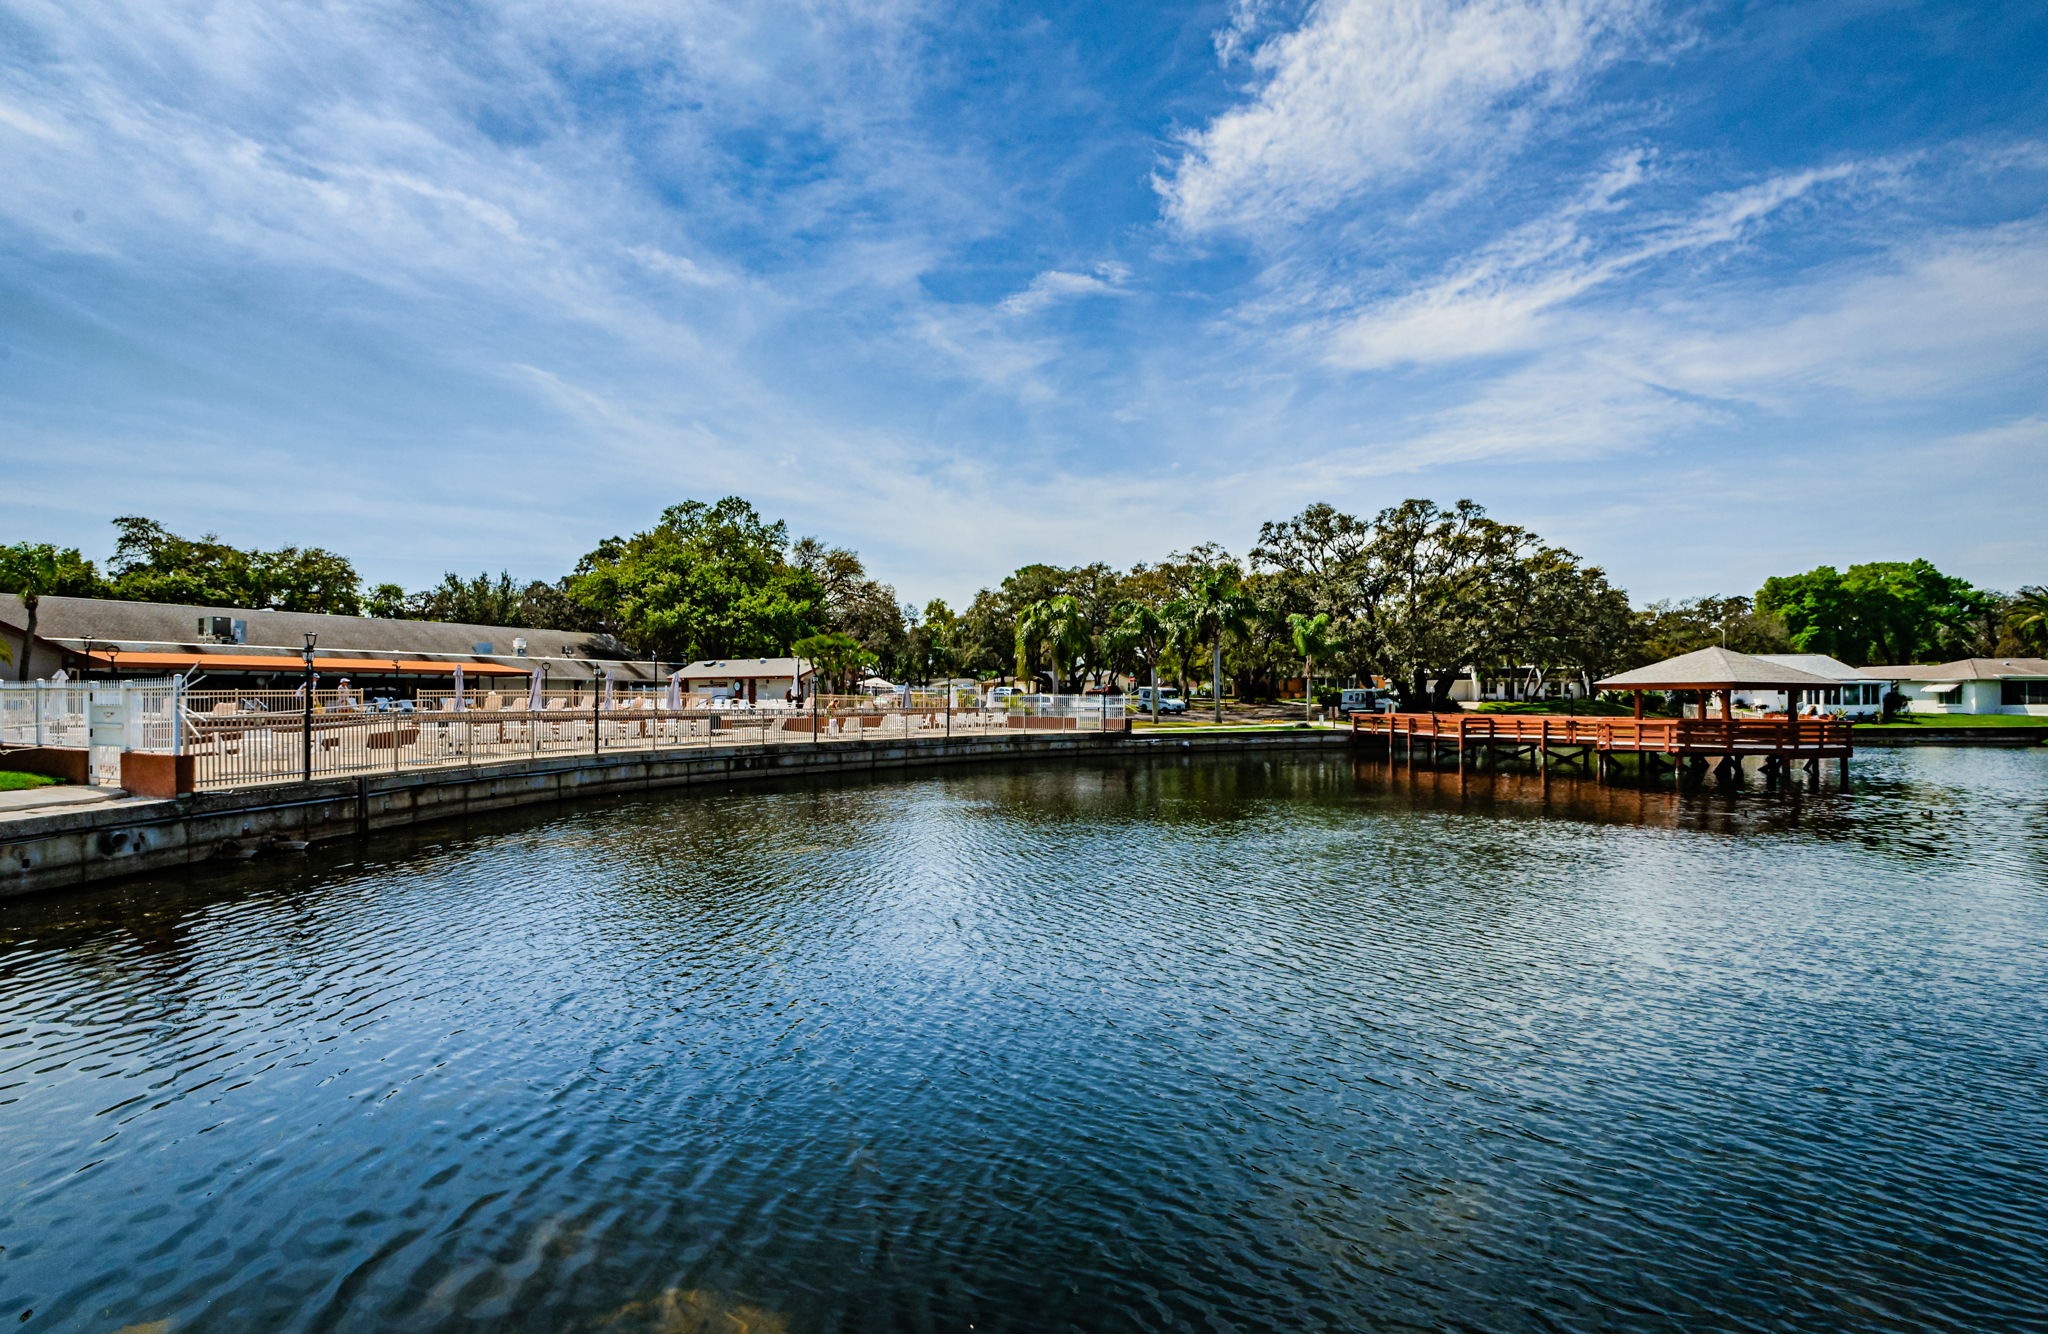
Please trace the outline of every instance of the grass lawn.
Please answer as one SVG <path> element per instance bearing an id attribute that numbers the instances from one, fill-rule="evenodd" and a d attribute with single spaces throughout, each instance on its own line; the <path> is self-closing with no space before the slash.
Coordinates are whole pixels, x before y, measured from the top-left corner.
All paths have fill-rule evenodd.
<path id="1" fill-rule="evenodd" d="M 1907 714 L 1892 723 L 1876 723 L 1858 724 L 1859 729 L 1899 729 L 1919 727 L 1936 728 L 2009 727 L 2048 727 L 2048 716 L 2032 715 L 1955 715 Z"/>
<path id="2" fill-rule="evenodd" d="M 43 775 L 0 770 L 0 792 L 33 789 L 57 784 L 59 780 Z"/>

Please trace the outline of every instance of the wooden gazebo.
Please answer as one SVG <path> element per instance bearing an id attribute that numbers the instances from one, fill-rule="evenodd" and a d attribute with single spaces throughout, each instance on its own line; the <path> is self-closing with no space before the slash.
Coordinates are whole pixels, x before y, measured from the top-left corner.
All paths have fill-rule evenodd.
<path id="1" fill-rule="evenodd" d="M 1597 691 L 1625 691 L 1633 693 L 1637 718 L 1643 717 L 1643 695 L 1645 691 L 1697 692 L 1700 698 L 1700 718 L 1708 718 L 1708 698 L 1719 695 L 1723 721 L 1732 720 L 1732 694 L 1737 689 L 1767 689 L 1787 693 L 1787 717 L 1796 717 L 1802 693 L 1830 689 L 1840 684 L 1828 678 L 1752 655 L 1716 646 L 1674 657 L 1594 683 Z"/>

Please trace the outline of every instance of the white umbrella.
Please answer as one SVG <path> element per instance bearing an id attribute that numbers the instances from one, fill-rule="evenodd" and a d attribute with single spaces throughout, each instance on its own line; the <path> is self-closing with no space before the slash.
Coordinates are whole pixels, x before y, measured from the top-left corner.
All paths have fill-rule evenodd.
<path id="1" fill-rule="evenodd" d="M 527 711 L 538 712 L 543 708 L 543 675 L 541 671 L 535 669 L 530 675 L 531 681 L 527 704 Z"/>
<path id="2" fill-rule="evenodd" d="M 912 705 L 912 685 L 907 682 L 902 685 L 900 696 L 901 707 L 907 711 Z"/>
<path id="3" fill-rule="evenodd" d="M 607 668 L 604 675 L 603 707 L 608 710 L 614 707 L 614 689 L 615 673 L 613 669 Z"/>
<path id="4" fill-rule="evenodd" d="M 466 702 L 464 696 L 464 682 L 465 676 L 463 667 L 459 663 L 454 666 L 453 676 L 454 691 L 451 703 L 452 711 L 459 712 L 466 710 Z"/>
<path id="5" fill-rule="evenodd" d="M 669 677 L 666 698 L 664 702 L 664 708 L 671 711 L 680 711 L 684 708 L 681 686 L 682 671 L 678 670 Z"/>
<path id="6" fill-rule="evenodd" d="M 68 673 L 64 668 L 60 668 L 48 679 L 55 683 L 62 683 L 68 681 Z"/>

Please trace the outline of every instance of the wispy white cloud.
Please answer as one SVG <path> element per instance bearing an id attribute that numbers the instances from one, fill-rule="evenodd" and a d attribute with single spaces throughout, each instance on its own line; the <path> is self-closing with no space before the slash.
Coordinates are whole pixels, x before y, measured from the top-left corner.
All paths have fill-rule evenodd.
<path id="1" fill-rule="evenodd" d="M 1642 0 L 1321 0 L 1301 27 L 1268 40 L 1250 59 L 1258 80 L 1252 100 L 1184 136 L 1181 156 L 1156 181 L 1168 218 L 1187 231 L 1278 226 L 1322 212 L 1381 182 L 1439 165 L 1469 163 L 1490 150 L 1519 139 L 1588 72 L 1616 58 L 1642 18 Z"/>
<path id="2" fill-rule="evenodd" d="M 1524 350 L 1566 335 L 1552 317 L 1576 300 L 1662 260 L 1739 243 L 1776 211 L 1826 185 L 1893 174 L 1893 162 L 1849 163 L 1782 174 L 1754 185 L 1714 194 L 1675 217 L 1636 210 L 1617 224 L 1626 193 L 1649 177 L 1644 155 L 1631 153 L 1600 174 L 1588 188 L 1548 215 L 1461 260 L 1453 273 L 1409 291 L 1371 303 L 1336 320 L 1328 338 L 1331 363 L 1356 370 L 1448 362 Z"/>
<path id="3" fill-rule="evenodd" d="M 1002 310 L 1009 315 L 1031 315 L 1059 303 L 1089 297 L 1120 295 L 1126 293 L 1129 274 L 1127 266 L 1107 261 L 1088 273 L 1057 270 L 1049 270 L 1036 275 L 1028 285 L 1004 299 L 1000 304 Z"/>

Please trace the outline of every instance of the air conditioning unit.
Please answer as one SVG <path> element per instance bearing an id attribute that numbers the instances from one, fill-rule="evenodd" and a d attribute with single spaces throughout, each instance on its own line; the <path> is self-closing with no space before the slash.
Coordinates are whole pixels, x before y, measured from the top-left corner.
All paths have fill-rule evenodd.
<path id="1" fill-rule="evenodd" d="M 526 656 L 528 647 L 527 640 L 523 638 L 516 638 L 512 641 L 514 654 L 520 656 Z"/>
<path id="2" fill-rule="evenodd" d="M 240 619 L 234 619 L 231 624 L 231 640 L 237 644 L 243 644 L 247 642 L 247 621 Z"/>

